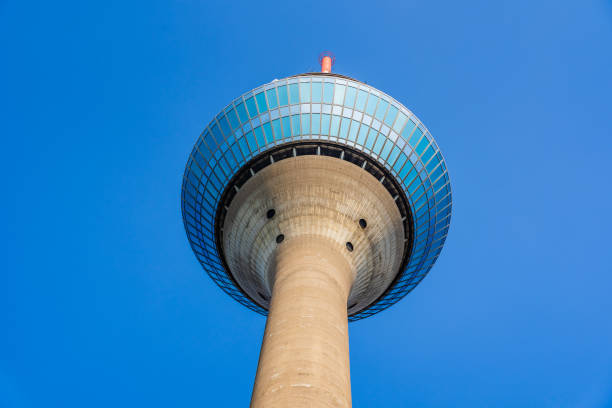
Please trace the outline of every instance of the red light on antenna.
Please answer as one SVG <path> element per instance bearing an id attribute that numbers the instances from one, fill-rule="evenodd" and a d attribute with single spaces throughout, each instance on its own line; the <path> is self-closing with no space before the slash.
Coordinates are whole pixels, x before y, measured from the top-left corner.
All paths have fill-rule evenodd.
<path id="1" fill-rule="evenodd" d="M 321 72 L 324 73 L 329 73 L 331 72 L 331 68 L 335 61 L 335 57 L 332 52 L 326 51 L 322 53 L 321 53 L 319 57 L 319 61 L 321 65 Z"/>

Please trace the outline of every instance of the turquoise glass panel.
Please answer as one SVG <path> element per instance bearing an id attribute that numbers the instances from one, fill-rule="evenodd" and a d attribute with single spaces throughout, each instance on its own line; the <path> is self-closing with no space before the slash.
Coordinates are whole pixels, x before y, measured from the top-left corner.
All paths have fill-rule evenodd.
<path id="1" fill-rule="evenodd" d="M 383 134 L 379 134 L 379 135 L 372 150 L 375 154 L 380 155 L 385 139 L 382 135 Z"/>
<path id="2" fill-rule="evenodd" d="M 351 108 L 354 106 L 357 91 L 356 88 L 351 87 L 349 86 L 346 92 L 345 103 L 344 101 L 344 106 Z"/>
<path id="3" fill-rule="evenodd" d="M 379 121 L 383 121 L 384 116 L 386 112 L 387 108 L 389 104 L 388 102 L 381 99 L 377 109 L 376 112 L 375 116 Z"/>
<path id="4" fill-rule="evenodd" d="M 333 136 L 338 136 L 339 132 L 339 128 L 340 122 L 341 117 L 334 115 L 333 114 L 331 122 L 330 135 Z"/>
<path id="5" fill-rule="evenodd" d="M 430 179 L 434 182 L 442 175 L 443 171 L 441 166 L 438 166 L 434 171 L 430 173 Z M 432 160 L 432 164 L 433 163 L 436 165 L 440 163 L 436 161 L 438 160 Z"/>
<path id="6" fill-rule="evenodd" d="M 234 109 L 231 109 L 227 114 L 228 117 L 231 125 L 234 130 L 238 128 L 240 125 L 236 112 Z"/>
<path id="7" fill-rule="evenodd" d="M 299 103 L 299 89 L 298 84 L 290 84 L 289 87 L 290 104 L 295 104 Z"/>
<path id="8" fill-rule="evenodd" d="M 304 135 L 310 134 L 310 114 L 302 114 L 301 117 L 301 134 Z"/>
<path id="9" fill-rule="evenodd" d="M 339 137 L 345 139 L 348 137 L 348 132 L 350 124 L 350 119 L 342 117 L 342 121 L 340 126 L 340 130 Z"/>
<path id="10" fill-rule="evenodd" d="M 284 85 L 277 88 L 278 90 L 279 105 L 281 106 L 288 105 L 289 102 L 288 95 L 287 87 L 288 86 Z"/>
<path id="11" fill-rule="evenodd" d="M 328 114 L 322 114 L 321 117 L 321 134 L 324 135 L 329 135 L 331 116 Z"/>
<path id="12" fill-rule="evenodd" d="M 238 113 L 239 118 L 242 124 L 243 124 L 247 122 L 249 118 L 246 111 L 245 107 L 243 103 L 241 103 L 235 107 Z"/>
<path id="13" fill-rule="evenodd" d="M 404 180 L 404 185 L 408 186 L 413 185 L 413 181 L 417 178 L 417 171 L 416 171 L 411 162 L 411 166 L 407 166 L 410 170 L 406 177 L 402 180 Z M 414 183 L 415 185 L 420 183 Z"/>
<path id="14" fill-rule="evenodd" d="M 281 123 L 280 119 L 276 119 L 271 122 L 274 134 L 274 139 L 277 140 L 282 139 Z"/>
<path id="15" fill-rule="evenodd" d="M 312 117 L 311 132 L 312 134 L 317 135 L 321 133 L 320 125 L 321 115 L 319 114 L 312 114 L 311 117 Z M 313 89 L 314 87 L 314 82 L 313 84 Z"/>
<path id="16" fill-rule="evenodd" d="M 258 115 L 257 114 L 256 104 L 255 101 L 253 97 L 252 97 L 248 99 L 247 98 L 246 103 L 247 109 L 250 117 L 252 118 Z"/>
<path id="17" fill-rule="evenodd" d="M 358 93 L 355 108 L 356 109 L 360 111 L 364 111 L 368 93 L 362 90 L 359 90 Z"/>
<path id="18" fill-rule="evenodd" d="M 349 132 L 348 138 L 349 140 L 354 142 L 356 139 L 357 133 L 359 129 L 360 122 L 354 121 L 356 120 L 351 120 L 351 126 Z"/>
<path id="19" fill-rule="evenodd" d="M 346 90 L 346 86 L 344 85 L 336 85 L 335 87 L 335 91 L 333 99 L 333 103 L 337 105 L 342 105 L 344 101 L 345 92 Z"/>
<path id="20" fill-rule="evenodd" d="M 323 92 L 323 102 L 326 103 L 331 104 L 333 99 L 334 84 L 332 83 L 324 83 Z"/>
<path id="21" fill-rule="evenodd" d="M 203 139 L 208 147 L 208 148 L 213 150 L 216 149 L 216 143 L 212 135 L 209 131 L 207 131 L 204 136 Z"/>
<path id="22" fill-rule="evenodd" d="M 292 130 L 292 135 L 295 136 L 300 135 L 300 119 L 299 115 L 293 115 L 291 116 Z"/>
<path id="23" fill-rule="evenodd" d="M 282 122 L 283 134 L 284 138 L 289 138 L 291 135 L 291 122 L 290 117 L 286 116 L 287 117 L 282 117 Z"/>
<path id="24" fill-rule="evenodd" d="M 392 126 L 398 113 L 398 108 L 394 107 L 396 106 L 390 105 L 388 111 L 386 117 L 385 115 L 384 123 L 388 125 L 390 127 Z"/>
<path id="25" fill-rule="evenodd" d="M 268 109 L 268 108 L 264 92 L 255 95 L 259 111 L 259 113 L 263 113 L 269 110 Z"/>
<path id="26" fill-rule="evenodd" d="M 315 103 L 320 103 L 322 99 L 322 83 L 320 82 L 313 82 L 312 85 L 312 102 Z"/>
<path id="27" fill-rule="evenodd" d="M 259 126 L 254 129 L 255 138 L 257 142 L 257 144 L 261 147 L 265 146 L 265 141 L 262 128 L 263 127 Z"/>
<path id="28" fill-rule="evenodd" d="M 278 105 L 277 97 L 276 88 L 272 88 L 266 92 L 267 99 L 269 108 L 272 109 L 276 108 Z"/>
<path id="29" fill-rule="evenodd" d="M 306 82 L 308 83 L 301 83 L 299 84 L 300 90 L 300 102 L 305 103 L 306 103 L 310 102 L 311 98 L 310 89 L 310 82 Z"/>
<path id="30" fill-rule="evenodd" d="M 263 124 L 263 128 L 267 144 L 268 143 L 272 143 L 274 139 L 274 138 L 271 125 L 270 122 L 267 122 Z"/>
<path id="31" fill-rule="evenodd" d="M 373 116 L 377 106 L 379 98 L 376 96 L 370 93 L 365 111 L 368 115 Z"/>

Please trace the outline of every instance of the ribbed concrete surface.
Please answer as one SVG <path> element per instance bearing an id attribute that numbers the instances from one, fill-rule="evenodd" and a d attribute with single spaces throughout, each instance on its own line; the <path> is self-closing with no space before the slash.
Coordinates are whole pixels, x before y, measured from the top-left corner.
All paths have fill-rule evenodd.
<path id="1" fill-rule="evenodd" d="M 348 332 L 346 302 L 353 279 L 353 272 L 345 257 L 333 249 L 332 243 L 315 236 L 303 236 L 281 244 L 276 254 L 273 293 L 250 407 L 256 408 L 351 407 Z"/>
<path id="2" fill-rule="evenodd" d="M 287 241 L 303 235 L 319 236 L 345 256 L 356 276 L 348 301 L 350 314 L 366 307 L 381 295 L 390 284 L 398 271 L 403 253 L 404 233 L 400 214 L 393 199 L 378 180 L 357 165 L 335 158 L 322 156 L 301 156 L 276 162 L 260 171 L 243 186 L 232 201 L 225 221 L 223 245 L 228 265 L 241 288 L 266 308 L 272 291 L 271 272 L 277 246 L 275 238 L 282 233 Z M 276 213 L 272 219 L 266 219 L 266 211 L 274 208 Z M 360 218 L 367 220 L 367 228 L 363 229 L 358 224 Z M 346 250 L 346 242 L 352 242 L 354 249 L 353 253 Z"/>

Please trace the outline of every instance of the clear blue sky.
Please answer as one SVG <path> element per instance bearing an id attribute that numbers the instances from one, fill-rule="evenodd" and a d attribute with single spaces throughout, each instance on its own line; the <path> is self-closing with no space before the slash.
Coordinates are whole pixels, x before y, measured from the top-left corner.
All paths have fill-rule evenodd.
<path id="1" fill-rule="evenodd" d="M 418 115 L 433 133 L 446 157 L 454 192 L 454 212 L 447 244 L 431 273 L 410 295 L 389 310 L 350 326 L 354 407 L 612 407 L 612 270 L 610 238 L 612 127 L 612 3 L 608 1 L 429 1 L 277 2 L 85 2 L 0 2 L 0 69 L 2 270 L 0 281 L 0 407 L 244 407 L 248 405 L 265 319 L 229 299 L 202 271 L 188 245 L 181 220 L 179 191 L 186 158 L 197 136 L 212 117 L 234 97 L 265 82 L 316 68 L 319 51 L 330 49 L 338 56 L 334 71 L 365 81 L 395 97 Z"/>

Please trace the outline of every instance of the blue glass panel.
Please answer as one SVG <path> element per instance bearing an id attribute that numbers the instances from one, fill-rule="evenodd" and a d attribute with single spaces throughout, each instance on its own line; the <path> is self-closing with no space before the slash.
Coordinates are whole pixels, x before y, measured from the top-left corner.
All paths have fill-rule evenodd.
<path id="1" fill-rule="evenodd" d="M 411 135 L 413 131 L 416 126 L 415 122 L 414 122 L 411 120 L 409 120 L 406 125 L 403 131 L 402 132 L 402 137 L 407 141 L 409 140 Z M 411 146 L 414 147 L 414 145 Z"/>
<path id="2" fill-rule="evenodd" d="M 302 114 L 301 117 L 301 134 L 304 135 L 310 134 L 310 114 Z"/>
<path id="3" fill-rule="evenodd" d="M 338 136 L 339 132 L 339 128 L 340 122 L 341 117 L 334 115 L 333 114 L 331 122 L 330 135 L 333 136 Z"/>
<path id="4" fill-rule="evenodd" d="M 344 101 L 344 98 L 346 90 L 346 86 L 342 85 L 336 84 L 335 89 L 333 101 L 334 104 L 338 105 L 342 105 Z"/>
<path id="5" fill-rule="evenodd" d="M 263 133 L 261 126 L 257 127 L 256 127 L 253 132 L 254 132 L 255 136 L 258 146 L 262 147 L 265 145 L 265 141 Z"/>
<path id="6" fill-rule="evenodd" d="M 441 176 L 443 171 L 440 165 L 430 174 L 430 179 L 434 182 Z M 436 160 L 432 160 L 433 163 L 437 165 Z M 429 172 L 429 169 L 428 170 Z"/>
<path id="7" fill-rule="evenodd" d="M 429 140 L 426 139 L 428 138 L 423 138 L 416 148 L 417 153 L 420 155 L 422 154 L 425 149 L 428 145 L 429 144 Z M 416 134 L 416 131 L 415 132 Z"/>
<path id="8" fill-rule="evenodd" d="M 275 109 L 278 105 L 277 99 L 276 88 L 273 88 L 266 91 L 266 93 L 268 104 L 270 109 Z"/>
<path id="9" fill-rule="evenodd" d="M 356 140 L 357 132 L 358 132 L 360 123 L 354 120 L 351 120 L 351 126 L 349 132 L 348 138 L 350 141 L 354 141 Z"/>
<path id="10" fill-rule="evenodd" d="M 433 146 L 430 145 L 422 156 L 422 159 L 423 163 L 427 163 L 434 153 L 434 149 Z"/>
<path id="11" fill-rule="evenodd" d="M 397 160 L 393 166 L 393 169 L 399 174 L 407 159 L 407 156 L 402 152 L 400 152 L 398 160 Z"/>
<path id="12" fill-rule="evenodd" d="M 401 112 L 399 112 L 397 119 L 393 126 L 393 129 L 399 134 L 402 129 L 402 128 L 406 122 L 408 117 Z"/>
<path id="13" fill-rule="evenodd" d="M 211 149 L 216 149 L 217 144 L 216 143 L 212 135 L 209 131 L 207 131 L 204 136 L 203 138 L 207 146 Z"/>
<path id="14" fill-rule="evenodd" d="M 385 142 L 385 136 L 384 138 L 382 134 L 379 134 L 379 135 L 374 146 L 373 151 L 375 154 L 380 155 L 381 150 L 384 142 Z"/>
<path id="15" fill-rule="evenodd" d="M 306 82 L 308 83 L 301 83 L 299 84 L 300 90 L 300 102 L 305 103 L 306 103 L 310 102 L 311 98 L 310 93 L 310 82 Z"/>
<path id="16" fill-rule="evenodd" d="M 350 119 L 346 118 L 343 117 L 342 120 L 340 127 L 340 132 L 339 134 L 340 138 L 347 139 L 348 135 L 348 132 L 350 124 Z"/>
<path id="17" fill-rule="evenodd" d="M 377 131 L 372 128 L 370 128 L 366 142 L 365 146 L 366 146 L 367 149 L 372 150 L 377 134 Z"/>
<path id="18" fill-rule="evenodd" d="M 381 99 L 377 109 L 376 112 L 375 117 L 380 121 L 382 121 L 386 112 L 387 108 L 389 104 L 387 101 Z"/>
<path id="19" fill-rule="evenodd" d="M 438 190 L 447 183 L 447 177 L 445 174 L 444 176 L 437 180 L 434 184 L 434 191 L 436 191 Z"/>
<path id="20" fill-rule="evenodd" d="M 248 121 L 249 118 L 246 111 L 245 107 L 243 103 L 240 103 L 240 104 L 236 106 L 236 109 L 241 122 L 243 124 Z"/>
<path id="21" fill-rule="evenodd" d="M 272 125 L 274 133 L 274 139 L 277 140 L 281 139 L 282 138 L 281 125 L 280 119 L 277 119 L 272 121 Z"/>
<path id="22" fill-rule="evenodd" d="M 315 135 L 321 134 L 320 133 L 320 114 L 312 114 L 312 118 L 311 133 Z M 315 84 L 313 82 L 313 90 Z"/>
<path id="23" fill-rule="evenodd" d="M 277 88 L 278 90 L 279 106 L 288 105 L 289 102 L 288 95 L 287 87 L 288 86 L 284 85 Z"/>
<path id="24" fill-rule="evenodd" d="M 367 137 L 368 131 L 369 133 L 370 128 L 364 124 L 360 127 L 357 139 L 357 143 L 363 146 L 365 146 L 365 142 Z"/>
<path id="25" fill-rule="evenodd" d="M 411 165 L 410 166 L 406 166 L 406 168 L 410 169 L 409 173 L 407 175 L 403 180 L 404 180 L 404 185 L 406 186 L 417 185 L 420 183 L 413 183 L 413 179 L 417 178 L 417 172 L 415 168 Z"/>
<path id="26" fill-rule="evenodd" d="M 323 102 L 326 103 L 331 104 L 332 102 L 333 97 L 334 85 L 333 83 L 326 83 L 324 84 L 323 95 Z"/>
<path id="27" fill-rule="evenodd" d="M 329 131 L 330 125 L 331 116 L 327 114 L 322 114 L 321 117 L 321 134 L 324 135 L 329 135 Z"/>
<path id="28" fill-rule="evenodd" d="M 362 90 L 359 90 L 358 92 L 356 106 L 355 104 L 355 109 L 359 110 L 360 111 L 364 111 L 368 93 Z"/>
<path id="29" fill-rule="evenodd" d="M 221 126 L 221 129 L 223 133 L 226 137 L 227 139 L 232 132 L 227 119 L 224 115 L 223 117 L 219 118 L 219 122 Z"/>
<path id="30" fill-rule="evenodd" d="M 255 152 L 257 149 L 258 148 L 253 134 L 250 130 L 245 136 L 245 137 L 247 140 L 250 150 L 250 151 Z"/>
<path id="31" fill-rule="evenodd" d="M 257 116 L 257 112 L 256 105 L 255 101 L 253 97 L 247 99 L 246 102 L 247 109 L 250 117 L 252 118 L 256 116 Z"/>
<path id="32" fill-rule="evenodd" d="M 295 136 L 300 135 L 300 120 L 299 115 L 293 115 L 291 116 L 292 128 L 292 135 Z"/>
<path id="33" fill-rule="evenodd" d="M 322 83 L 320 82 L 313 82 L 312 85 L 312 102 L 315 103 L 320 103 L 322 99 Z"/>
<path id="34" fill-rule="evenodd" d="M 352 108 L 354 105 L 357 91 L 356 88 L 351 87 L 349 86 L 346 92 L 346 96 L 345 98 L 344 105 L 350 108 Z"/>
<path id="35" fill-rule="evenodd" d="M 267 143 L 272 143 L 274 139 L 270 122 L 267 122 L 262 125 L 265 134 L 265 138 Z"/>
<path id="36" fill-rule="evenodd" d="M 434 157 L 427 165 L 426 167 L 428 172 L 431 172 L 439 163 L 437 157 Z"/>
<path id="37" fill-rule="evenodd" d="M 215 124 L 214 126 L 213 124 L 211 131 L 218 145 L 221 145 L 224 141 L 223 135 L 221 133 L 219 128 L 217 124 Z"/>
<path id="38" fill-rule="evenodd" d="M 394 146 L 392 151 L 388 159 L 387 160 L 392 166 L 400 153 L 400 149 L 396 146 Z M 390 141 L 389 142 L 390 144 Z"/>
<path id="39" fill-rule="evenodd" d="M 249 149 L 246 143 L 246 142 L 245 138 L 240 138 L 238 141 L 240 149 L 241 149 L 243 155 L 247 158 L 249 157 L 250 150 Z"/>
<path id="40" fill-rule="evenodd" d="M 392 106 L 389 106 L 388 112 L 384 120 L 384 123 L 391 127 L 393 124 L 397 115 L 398 111 L 398 110 L 395 106 L 391 105 Z"/>
<path id="41" fill-rule="evenodd" d="M 255 96 L 260 114 L 261 113 L 268 111 L 268 108 L 264 92 L 263 92 L 256 95 Z"/>
<path id="42" fill-rule="evenodd" d="M 282 123 L 283 134 L 284 138 L 287 138 L 291 136 L 291 126 L 290 119 L 287 115 L 286 117 L 281 117 Z"/>
<path id="43" fill-rule="evenodd" d="M 367 104 L 366 109 L 366 113 L 371 116 L 373 116 L 377 105 L 378 103 L 379 98 L 372 94 L 370 94 Z"/>
<path id="44" fill-rule="evenodd" d="M 298 84 L 290 84 L 289 87 L 290 102 L 291 104 L 295 104 L 299 103 L 299 91 Z"/>
<path id="45" fill-rule="evenodd" d="M 383 147 L 381 155 L 380 154 L 381 159 L 386 161 L 389 154 L 393 145 L 391 141 L 387 139 Z"/>
<path id="46" fill-rule="evenodd" d="M 412 147 L 415 147 L 417 143 L 420 139 L 423 133 L 423 131 L 419 128 L 417 127 L 414 131 L 411 138 L 410 138 L 409 142 Z"/>
<path id="47" fill-rule="evenodd" d="M 237 129 L 240 125 L 238 118 L 234 109 L 231 109 L 227 114 L 227 118 L 228 116 L 231 125 L 233 129 Z"/>

